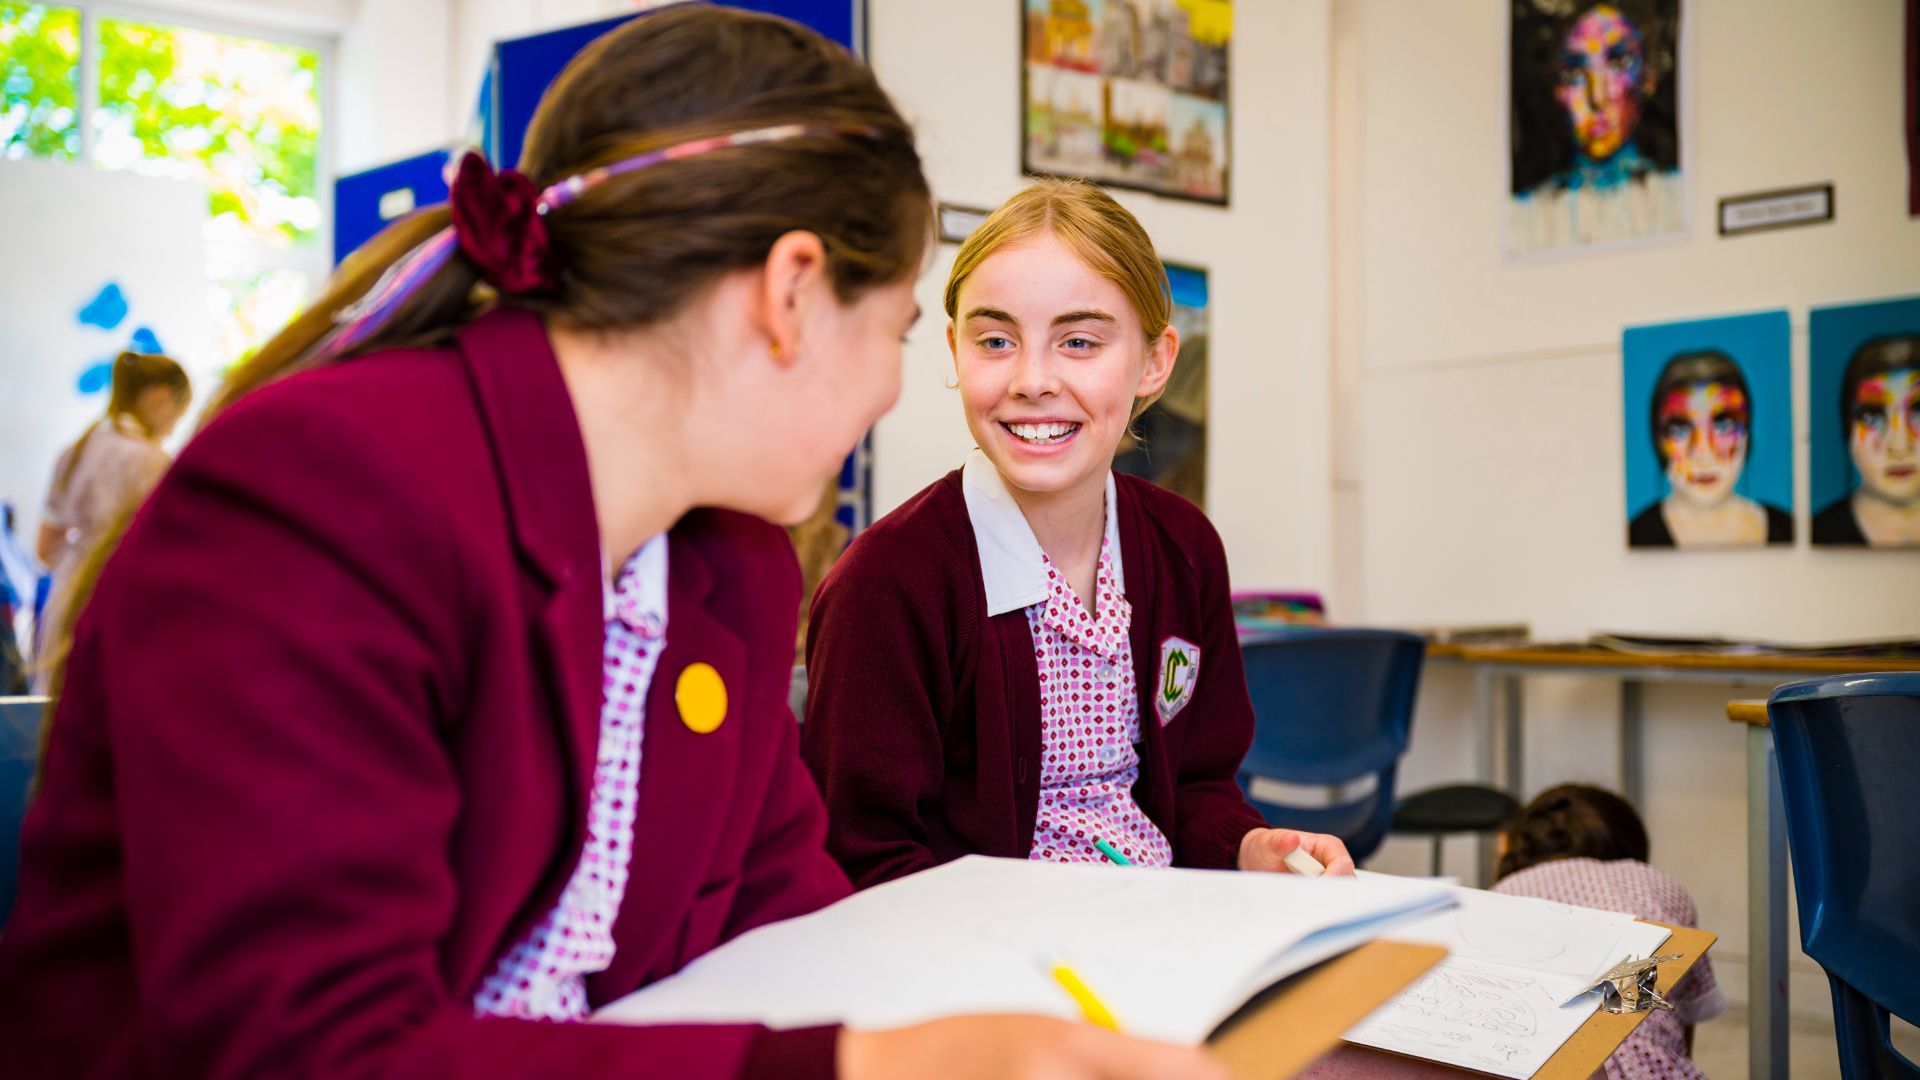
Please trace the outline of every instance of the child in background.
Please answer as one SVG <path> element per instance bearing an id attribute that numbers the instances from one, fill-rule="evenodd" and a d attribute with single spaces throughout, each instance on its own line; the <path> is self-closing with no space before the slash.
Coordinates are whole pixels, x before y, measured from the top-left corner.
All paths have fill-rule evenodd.
<path id="1" fill-rule="evenodd" d="M 1698 925 L 1695 903 L 1679 882 L 1648 864 L 1649 844 L 1645 827 L 1631 805 L 1615 794 L 1593 787 L 1571 783 L 1546 790 L 1520 811 L 1501 836 L 1501 854 L 1494 891 L 1629 914 L 1642 919 L 1690 928 Z M 1715 983 L 1709 959 L 1702 957 L 1668 996 L 1676 1010 L 1652 1012 L 1604 1064 L 1608 1080 L 1698 1080 L 1704 1076 L 1690 1059 L 1692 1025 L 1721 1014 L 1727 1003 Z"/>
<path id="2" fill-rule="evenodd" d="M 1050 179 L 1030 186 L 991 215 L 960 248 L 945 293 L 947 332 L 966 420 L 978 448 L 965 463 L 861 534 L 822 585 L 813 605 L 807 646 L 810 683 L 802 750 L 829 803 L 829 848 L 860 888 L 973 853 L 1042 860 L 1283 871 L 1301 847 L 1332 873 L 1352 873 L 1353 862 L 1337 837 L 1267 828 L 1235 781 L 1255 726 L 1231 612 L 1225 550 L 1203 512 L 1178 496 L 1111 468 L 1122 435 L 1168 383 L 1179 348 L 1164 269 L 1141 223 L 1100 188 Z"/>
<path id="3" fill-rule="evenodd" d="M 52 574 L 55 589 L 39 619 L 38 638 L 44 647 L 65 636 L 76 572 L 83 558 L 124 513 L 141 502 L 165 472 L 172 458 L 162 446 L 189 407 L 192 396 L 190 381 L 181 365 L 167 356 L 127 351 L 113 361 L 107 409 L 57 459 L 36 545 L 36 555 Z M 36 687 L 46 693 L 48 658 L 36 657 Z"/>

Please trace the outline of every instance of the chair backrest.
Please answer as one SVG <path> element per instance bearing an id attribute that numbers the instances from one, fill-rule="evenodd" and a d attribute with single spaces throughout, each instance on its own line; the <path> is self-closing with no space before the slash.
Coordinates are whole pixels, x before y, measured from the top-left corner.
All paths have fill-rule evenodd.
<path id="1" fill-rule="evenodd" d="M 1302 628 L 1275 631 L 1251 637 L 1241 645 L 1249 691 L 1258 720 L 1254 742 L 1242 770 L 1294 784 L 1341 784 L 1392 766 L 1406 749 L 1414 700 L 1426 646 L 1418 635 L 1387 630 Z"/>
<path id="2" fill-rule="evenodd" d="M 15 898 L 19 869 L 19 838 L 27 800 L 27 792 L 37 757 L 41 721 L 47 699 L 36 697 L 0 697 L 0 928 L 4 928 Z"/>
<path id="3" fill-rule="evenodd" d="M 1829 677 L 1781 686 L 1767 706 L 1780 769 L 1804 950 L 1826 969 L 1832 984 L 1842 1071 L 1848 1077 L 1920 1077 L 1920 1068 L 1896 1053 L 1888 1037 L 1888 1012 L 1920 1025 L 1920 843 L 1912 823 L 1920 798 L 1920 672 Z"/>
<path id="4" fill-rule="evenodd" d="M 1407 746 L 1414 701 L 1425 652 L 1424 639 L 1405 632 L 1363 629 L 1297 628 L 1253 635 L 1241 644 L 1248 685 L 1257 720 L 1255 738 L 1241 768 L 1241 785 L 1251 792 L 1256 777 L 1298 785 L 1342 785 L 1370 776 L 1376 778 L 1373 792 L 1358 802 L 1325 809 L 1292 808 L 1255 798 L 1272 823 L 1340 834 L 1357 859 L 1372 853 L 1385 834 L 1392 812 L 1394 771 Z"/>

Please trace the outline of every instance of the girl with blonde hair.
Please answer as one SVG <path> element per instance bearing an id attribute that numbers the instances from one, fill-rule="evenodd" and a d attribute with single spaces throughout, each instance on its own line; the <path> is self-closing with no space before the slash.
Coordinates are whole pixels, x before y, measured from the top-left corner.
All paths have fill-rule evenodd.
<path id="1" fill-rule="evenodd" d="M 1180 349 L 1164 270 L 1140 222 L 1102 190 L 1082 183 L 1044 179 L 1007 201 L 962 244 L 946 287 L 947 334 L 965 418 L 978 447 L 966 462 L 861 534 L 823 584 L 812 607 L 808 640 L 809 696 L 802 749 L 830 808 L 829 847 L 858 887 L 876 884 L 971 853 L 1046 860 L 1276 870 L 1302 845 L 1333 873 L 1351 873 L 1353 863 L 1338 838 L 1268 828 L 1235 783 L 1254 725 L 1231 615 L 1225 554 L 1218 536 L 1197 506 L 1138 478 L 1115 474 L 1110 462 L 1128 426 L 1165 387 Z"/>

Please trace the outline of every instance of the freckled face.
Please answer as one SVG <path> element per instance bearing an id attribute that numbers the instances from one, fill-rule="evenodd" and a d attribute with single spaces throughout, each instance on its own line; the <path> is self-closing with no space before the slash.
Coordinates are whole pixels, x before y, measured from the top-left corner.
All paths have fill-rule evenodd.
<path id="1" fill-rule="evenodd" d="M 1849 450 L 1864 487 L 1881 498 L 1901 504 L 1920 499 L 1920 369 L 1902 368 L 1860 381 L 1850 406 Z"/>
<path id="2" fill-rule="evenodd" d="M 1638 30 L 1613 6 L 1600 3 L 1574 22 L 1563 43 L 1556 97 L 1566 111 L 1574 137 L 1589 158 L 1602 162 L 1612 157 L 1631 138 L 1640 120 L 1641 96 L 1651 88 L 1645 68 L 1642 39 Z"/>
<path id="3" fill-rule="evenodd" d="M 1169 328 L 1155 344 L 1146 340 L 1140 319 L 1118 284 L 1094 271 L 1050 232 L 1008 245 L 983 260 L 960 286 L 957 317 L 948 330 L 966 420 L 975 440 L 1010 486 L 1034 494 L 1054 494 L 1102 484 L 1118 444 L 1127 429 L 1135 399 L 1159 391 L 1170 372 L 1178 334 Z"/>
<path id="4" fill-rule="evenodd" d="M 1673 389 L 1660 404 L 1656 432 L 1667 466 L 1667 474 L 1675 494 L 1706 508 L 1729 498 L 1744 467 L 1748 445 L 1750 414 L 1746 396 L 1735 386 L 1711 380 Z"/>

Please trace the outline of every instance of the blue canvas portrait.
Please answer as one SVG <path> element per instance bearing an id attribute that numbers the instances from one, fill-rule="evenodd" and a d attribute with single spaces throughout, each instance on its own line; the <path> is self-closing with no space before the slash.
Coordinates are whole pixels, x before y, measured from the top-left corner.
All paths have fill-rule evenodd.
<path id="1" fill-rule="evenodd" d="M 1781 311 L 1628 328 L 1622 336 L 1628 544 L 1634 547 L 1740 547 L 1791 543 L 1793 494 L 1790 380 L 1791 329 L 1787 312 Z"/>
<path id="2" fill-rule="evenodd" d="M 1891 548 L 1920 546 L 1920 297 L 1813 309 L 1810 318 L 1809 402 L 1811 446 L 1809 488 L 1813 516 L 1811 534 L 1814 544 Z"/>

